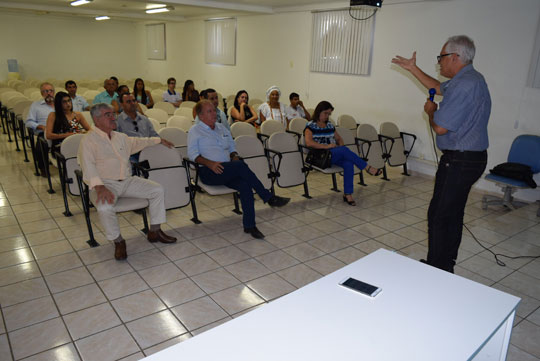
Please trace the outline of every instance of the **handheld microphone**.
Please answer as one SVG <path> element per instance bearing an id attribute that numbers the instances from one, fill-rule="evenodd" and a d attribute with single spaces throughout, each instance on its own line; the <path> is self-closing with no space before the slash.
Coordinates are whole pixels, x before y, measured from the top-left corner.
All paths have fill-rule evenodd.
<path id="1" fill-rule="evenodd" d="M 436 93 L 436 89 L 434 88 L 430 88 L 429 91 L 429 100 L 432 101 L 434 100 L 434 97 Z"/>

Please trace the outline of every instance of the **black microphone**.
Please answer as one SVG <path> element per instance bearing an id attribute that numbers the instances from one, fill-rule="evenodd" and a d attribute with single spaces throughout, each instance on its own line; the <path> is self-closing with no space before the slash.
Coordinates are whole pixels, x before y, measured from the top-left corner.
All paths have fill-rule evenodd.
<path id="1" fill-rule="evenodd" d="M 434 88 L 430 88 L 429 91 L 429 100 L 432 101 L 434 100 L 434 97 L 436 93 L 436 89 Z"/>

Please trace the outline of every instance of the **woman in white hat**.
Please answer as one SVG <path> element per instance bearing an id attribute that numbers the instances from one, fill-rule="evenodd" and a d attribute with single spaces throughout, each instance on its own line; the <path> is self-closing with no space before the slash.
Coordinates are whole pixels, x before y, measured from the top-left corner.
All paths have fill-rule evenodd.
<path id="1" fill-rule="evenodd" d="M 266 91 L 267 102 L 262 104 L 261 105 L 258 110 L 259 114 L 260 123 L 264 122 L 267 119 L 273 119 L 282 122 L 288 129 L 288 122 L 286 117 L 285 106 L 284 104 L 279 102 L 279 100 L 281 93 L 280 89 L 276 86 L 272 86 Z"/>

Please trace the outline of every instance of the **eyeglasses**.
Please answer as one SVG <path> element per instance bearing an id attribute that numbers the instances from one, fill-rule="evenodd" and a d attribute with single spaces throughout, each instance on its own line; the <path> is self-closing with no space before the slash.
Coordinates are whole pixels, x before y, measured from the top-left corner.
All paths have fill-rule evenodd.
<path id="1" fill-rule="evenodd" d="M 437 62 L 440 62 L 443 57 L 455 54 L 457 53 L 455 53 L 451 52 L 453 53 L 448 53 L 442 54 L 437 56 Z M 458 56 L 460 55 L 458 54 L 457 54 Z"/>
<path id="2" fill-rule="evenodd" d="M 138 125 L 137 127 L 138 123 L 135 121 L 134 121 L 131 123 L 135 126 L 134 127 L 135 132 L 138 132 L 139 130 Z"/>

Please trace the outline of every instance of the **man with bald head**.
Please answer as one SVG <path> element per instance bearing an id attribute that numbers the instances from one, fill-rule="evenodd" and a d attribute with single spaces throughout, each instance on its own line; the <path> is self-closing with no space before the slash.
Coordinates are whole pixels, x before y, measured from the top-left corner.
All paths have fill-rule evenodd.
<path id="1" fill-rule="evenodd" d="M 474 43 L 468 36 L 461 35 L 451 37 L 446 41 L 437 57 L 441 76 L 451 79 L 442 83 L 423 72 L 416 64 L 416 51 L 409 60 L 397 55 L 391 62 L 408 71 L 428 89 L 434 89 L 436 94 L 444 96 L 439 108 L 436 103 L 428 99 L 424 106 L 424 110 L 428 115 L 430 126 L 437 135 L 437 145 L 443 154 L 440 160 L 436 176 L 433 196 L 428 211 L 428 254 L 425 262 L 433 266 L 453 273 L 461 240 L 465 207 L 470 189 L 483 173 L 487 163 L 488 134 L 487 127 L 491 109 L 491 98 L 485 79 L 472 65 L 476 50 Z"/>
<path id="2" fill-rule="evenodd" d="M 83 171 L 83 180 L 89 186 L 92 202 L 96 208 L 107 239 L 115 243 L 115 259 L 122 260 L 127 258 L 126 243 L 121 234 L 114 206 L 119 197 L 141 198 L 149 200 L 150 228 L 147 237 L 149 242 L 171 243 L 176 242 L 176 238 L 166 235 L 161 229 L 160 225 L 166 222 L 163 187 L 159 184 L 150 180 L 131 175 L 131 168 L 129 160 L 130 155 L 136 153 L 149 146 L 161 143 L 169 147 L 173 146 L 169 141 L 156 137 L 131 137 L 115 131 L 117 126 L 115 110 L 109 105 L 102 102 L 93 106 L 90 112 L 96 126 L 81 139 L 78 154 L 78 161 Z"/>
<path id="3" fill-rule="evenodd" d="M 104 91 L 96 96 L 93 101 L 93 104 L 103 103 L 111 105 L 111 104 L 113 100 L 117 100 L 118 96 L 116 92 L 117 86 L 118 88 L 116 81 L 113 79 L 109 78 L 104 81 L 104 85 L 105 91 Z"/>
<path id="4" fill-rule="evenodd" d="M 257 228 L 255 222 L 255 216 L 253 190 L 258 194 L 263 201 L 273 207 L 281 207 L 287 204 L 290 199 L 276 196 L 266 189 L 256 176 L 243 161 L 239 159 L 231 134 L 225 126 L 217 121 L 217 114 L 215 105 L 210 100 L 200 100 L 195 107 L 196 113 L 200 121 L 191 128 L 188 134 L 188 158 L 202 165 L 199 169 L 199 175 L 202 182 L 209 185 L 224 185 L 239 192 L 242 207 L 244 232 L 259 240 L 265 237 Z"/>

